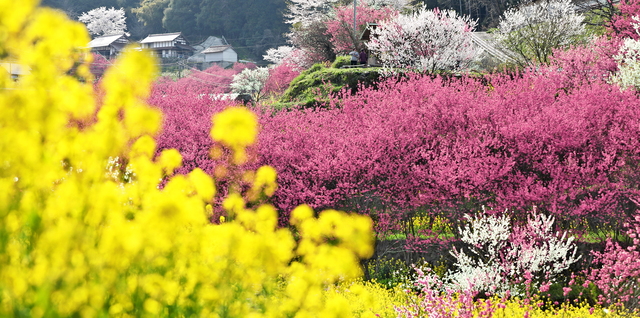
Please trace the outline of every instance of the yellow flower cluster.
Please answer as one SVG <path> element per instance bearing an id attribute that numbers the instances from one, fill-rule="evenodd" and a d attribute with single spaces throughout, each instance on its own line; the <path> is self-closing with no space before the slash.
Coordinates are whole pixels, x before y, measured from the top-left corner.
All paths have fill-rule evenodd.
<path id="1" fill-rule="evenodd" d="M 245 159 L 245 153 L 244 149 L 248 146 L 254 143 L 258 132 L 257 117 L 250 111 L 242 107 L 229 108 L 224 114 L 217 114 L 212 117 L 213 125 L 211 132 L 212 139 L 220 142 L 234 151 L 234 161 L 237 163 L 243 163 Z"/>
<path id="2" fill-rule="evenodd" d="M 397 286 L 390 289 L 374 281 L 365 282 L 359 279 L 348 282 L 342 282 L 328 290 L 327 295 L 337 295 L 346 299 L 351 309 L 351 317 L 369 317 L 394 318 L 398 316 L 394 308 L 406 305 L 408 301 L 415 301 L 415 295 L 409 293 Z"/>
<path id="3" fill-rule="evenodd" d="M 521 300 L 515 299 L 504 302 L 504 308 L 498 308 L 492 317 L 498 318 L 525 317 L 535 318 L 558 317 L 574 318 L 603 317 L 612 318 L 633 317 L 623 310 L 615 308 L 603 308 L 598 306 L 593 307 L 586 303 L 577 304 L 573 305 L 569 304 L 562 304 L 557 308 L 543 309 L 541 301 L 531 300 L 530 304 L 526 304 Z M 494 305 L 499 302 L 499 300 L 494 300 Z"/>
<path id="4" fill-rule="evenodd" d="M 345 298 L 350 305 L 352 317 L 373 317 L 390 318 L 400 317 L 393 308 L 404 306 L 408 304 L 419 303 L 420 299 L 415 293 L 396 287 L 389 289 L 375 282 L 363 282 L 359 280 L 345 282 L 333 287 L 326 292 L 329 296 L 336 298 L 335 294 Z M 556 308 L 544 309 L 537 304 L 543 304 L 535 298 L 526 303 L 522 300 L 513 298 L 503 303 L 498 297 L 491 300 L 492 306 L 495 310 L 492 317 L 497 318 L 520 318 L 524 317 L 537 318 L 550 318 L 555 317 L 578 318 L 598 317 L 603 318 L 613 318 L 634 317 L 638 315 L 629 313 L 619 308 L 609 308 L 593 307 L 586 303 L 572 305 L 562 304 Z M 476 312 L 473 317 L 479 317 L 480 313 Z"/>
<path id="5" fill-rule="evenodd" d="M 13 82 L 7 74 L 0 74 L 0 316 L 92 316 L 300 317 L 331 317 L 348 315 L 349 308 L 341 297 L 325 297 L 326 288 L 339 279 L 348 279 L 360 274 L 358 260 L 372 254 L 372 224 L 368 218 L 331 211 L 321 213 L 317 219 L 309 207 L 303 206 L 294 211 L 294 231 L 277 228 L 277 212 L 270 204 L 247 210 L 241 196 L 232 193 L 223 205 L 235 219 L 216 225 L 210 224 L 211 203 L 216 191 L 214 180 L 198 168 L 186 176 L 174 175 L 162 189 L 158 188 L 159 180 L 181 165 L 182 158 L 176 150 L 167 150 L 153 159 L 156 146 L 152 136 L 159 128 L 161 114 L 144 103 L 156 70 L 152 60 L 143 52 L 128 52 L 103 77 L 104 98 L 102 106 L 97 110 L 87 63 L 82 61 L 89 38 L 83 26 L 52 10 L 38 8 L 35 0 L 0 0 L 0 57 L 31 67 L 31 74 Z M 233 108 L 217 115 L 212 136 L 237 152 L 254 142 L 257 129 L 256 117 L 245 109 Z M 132 173 L 129 182 L 116 181 L 106 173 L 109 160 L 126 157 Z M 255 188 L 270 196 L 275 190 L 275 170 L 261 167 L 255 174 Z"/>

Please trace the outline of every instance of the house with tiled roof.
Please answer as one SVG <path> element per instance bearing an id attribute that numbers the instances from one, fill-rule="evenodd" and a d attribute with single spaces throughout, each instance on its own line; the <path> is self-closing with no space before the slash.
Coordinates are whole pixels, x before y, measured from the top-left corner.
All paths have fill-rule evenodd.
<path id="1" fill-rule="evenodd" d="M 101 55 L 108 59 L 113 58 L 119 55 L 130 42 L 129 38 L 124 34 L 113 34 L 111 35 L 106 35 L 97 37 L 88 43 L 88 48 L 93 52 Z"/>
<path id="2" fill-rule="evenodd" d="M 237 53 L 233 49 L 231 45 L 214 45 L 216 46 L 211 46 L 201 52 L 205 57 L 205 62 L 213 63 L 217 63 L 222 65 L 227 64 L 232 64 L 237 62 L 238 58 Z"/>
<path id="3" fill-rule="evenodd" d="M 140 42 L 141 48 L 150 50 L 155 55 L 162 58 L 185 58 L 191 56 L 196 49 L 192 48 L 180 32 L 176 33 L 152 34 L 148 36 Z"/>

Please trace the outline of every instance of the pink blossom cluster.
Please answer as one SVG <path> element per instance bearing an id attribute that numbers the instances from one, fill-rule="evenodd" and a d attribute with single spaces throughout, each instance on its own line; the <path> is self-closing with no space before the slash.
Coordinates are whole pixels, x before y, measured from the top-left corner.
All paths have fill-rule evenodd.
<path id="1" fill-rule="evenodd" d="M 618 71 L 618 66 L 614 56 L 618 54 L 622 41 L 618 38 L 612 38 L 605 36 L 597 38 L 591 45 L 583 45 L 572 47 L 567 50 L 554 50 L 554 54 L 550 58 L 550 68 L 554 68 L 560 70 L 559 74 L 564 80 L 566 86 L 572 87 L 576 87 L 596 81 L 606 81 L 614 74 Z"/>
<path id="2" fill-rule="evenodd" d="M 629 247 L 622 247 L 618 242 L 613 242 L 608 238 L 605 250 L 603 253 L 597 251 L 593 252 L 595 259 L 595 264 L 602 266 L 591 271 L 588 276 L 589 281 L 584 284 L 588 285 L 590 280 L 603 292 L 599 296 L 599 303 L 606 305 L 614 304 L 619 305 L 623 305 L 628 309 L 640 309 L 640 262 L 638 261 L 640 258 L 640 215 L 636 215 L 633 222 L 627 225 L 627 234 L 632 243 Z"/>
<path id="3" fill-rule="evenodd" d="M 292 80 L 301 74 L 298 66 L 291 63 L 285 62 L 275 66 L 269 70 L 269 77 L 263 89 L 267 95 L 279 95 L 283 93 L 289 86 Z"/>
<path id="4" fill-rule="evenodd" d="M 526 207 L 537 205 L 543 213 L 554 215 L 560 220 L 589 218 L 594 221 L 609 222 L 624 217 L 624 202 L 639 191 L 632 183 L 636 173 L 631 165 L 639 159 L 640 151 L 639 101 L 636 95 L 619 91 L 616 87 L 599 81 L 567 90 L 562 73 L 551 71 L 545 74 L 526 74 L 521 78 L 491 76 L 489 87 L 469 78 L 448 81 L 441 78 L 417 77 L 399 81 L 389 80 L 375 89 L 362 89 L 356 96 L 343 96 L 339 107 L 329 110 L 299 110 L 275 114 L 263 119 L 259 145 L 262 163 L 274 166 L 279 174 L 280 189 L 273 199 L 282 212 L 304 202 L 316 208 L 330 207 L 345 208 L 377 216 L 381 213 L 395 213 L 389 220 L 401 220 L 406 213 L 419 206 L 429 206 L 432 213 L 444 215 L 456 223 L 464 213 L 477 211 L 482 203 L 492 208 L 511 208 L 523 220 Z"/>
<path id="5" fill-rule="evenodd" d="M 323 109 L 296 109 L 276 113 L 257 109 L 262 127 L 255 153 L 256 164 L 273 166 L 278 172 L 279 187 L 272 200 L 282 214 L 281 221 L 287 223 L 289 210 L 304 202 L 317 209 L 338 208 L 372 215 L 379 231 L 396 231 L 403 228 L 417 208 L 422 208 L 427 214 L 444 216 L 456 227 L 464 214 L 476 212 L 485 204 L 489 209 L 514 211 L 516 219 L 525 220 L 532 206 L 536 205 L 541 213 L 555 216 L 559 223 L 586 220 L 595 224 L 616 224 L 633 213 L 628 199 L 639 194 L 637 164 L 640 160 L 640 100 L 634 93 L 622 91 L 597 77 L 573 86 L 564 72 L 551 67 L 513 77 L 498 75 L 489 76 L 483 81 L 468 77 L 444 79 L 413 75 L 402 79 L 392 78 L 373 88 L 361 88 L 356 95 L 337 96 Z M 206 86 L 198 89 L 185 81 L 174 83 L 159 83 L 150 101 L 165 112 L 165 127 L 158 139 L 159 146 L 179 149 L 185 159 L 181 173 L 199 167 L 213 175 L 219 162 L 210 158 L 209 151 L 212 145 L 209 136 L 211 115 L 231 103 L 207 99 L 204 93 L 215 91 Z"/>
<path id="6" fill-rule="evenodd" d="M 113 64 L 101 54 L 92 53 L 93 62 L 90 65 L 90 72 L 97 78 L 101 77 L 107 68 Z"/>
<path id="7" fill-rule="evenodd" d="M 639 39 L 640 37 L 635 31 L 633 24 L 634 22 L 632 17 L 640 15 L 640 0 L 621 0 L 617 5 L 617 12 L 613 15 L 611 20 L 605 25 L 612 36 L 619 38 L 626 38 Z M 608 0 L 608 1 L 613 3 L 613 0 Z"/>

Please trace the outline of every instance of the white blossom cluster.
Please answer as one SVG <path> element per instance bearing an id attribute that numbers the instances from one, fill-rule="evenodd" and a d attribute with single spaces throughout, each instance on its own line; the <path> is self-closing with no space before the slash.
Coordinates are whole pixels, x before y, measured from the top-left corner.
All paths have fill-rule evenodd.
<path id="1" fill-rule="evenodd" d="M 135 173 L 132 168 L 131 165 L 127 165 L 124 172 L 121 177 L 121 161 L 119 157 L 109 157 L 106 168 L 105 177 L 119 183 L 122 188 L 123 183 L 128 183 L 133 181 L 133 177 L 135 177 Z"/>
<path id="2" fill-rule="evenodd" d="M 401 14 L 390 20 L 381 22 L 376 29 L 372 31 L 371 40 L 367 44 L 368 49 L 377 53 L 378 57 L 386 68 L 411 68 L 416 70 L 433 72 L 437 70 L 444 70 L 464 68 L 477 56 L 477 48 L 472 44 L 471 31 L 476 27 L 476 21 L 467 17 L 459 16 L 454 10 L 431 10 L 421 7 L 414 13 L 407 15 Z"/>
<path id="3" fill-rule="evenodd" d="M 97 35 L 120 34 L 125 32 L 126 28 L 125 16 L 125 12 L 123 8 L 117 9 L 113 8 L 109 9 L 105 7 L 100 7 L 84 13 L 78 17 L 79 21 L 85 23 L 89 32 L 92 34 Z"/>
<path id="4" fill-rule="evenodd" d="M 288 12 L 284 15 L 286 19 L 285 22 L 293 25 L 298 24 L 305 26 L 313 22 L 326 20 L 326 18 L 332 14 L 334 6 L 340 0 L 290 0 L 287 8 Z"/>
<path id="5" fill-rule="evenodd" d="M 271 62 L 277 65 L 281 64 L 288 59 L 292 57 L 296 49 L 291 46 L 280 46 L 277 48 L 271 48 L 267 50 L 265 55 L 263 55 L 264 60 Z"/>
<path id="6" fill-rule="evenodd" d="M 547 63 L 553 49 L 563 48 L 578 42 L 585 33 L 585 28 L 583 22 L 584 16 L 576 12 L 571 0 L 548 0 L 520 6 L 509 10 L 504 13 L 496 32 L 496 40 L 501 43 L 504 47 L 515 54 L 515 58 L 523 64 L 532 63 L 534 59 L 538 62 Z"/>
<path id="7" fill-rule="evenodd" d="M 486 216 L 485 210 L 485 216 L 473 218 L 466 216 L 469 221 L 463 229 L 459 229 L 463 242 L 469 244 L 469 250 L 472 255 L 468 255 L 463 251 L 454 249 L 451 253 L 456 259 L 456 270 L 447 274 L 447 287 L 456 290 L 471 290 L 489 292 L 501 295 L 508 293 L 512 295 L 522 295 L 523 289 L 517 286 L 522 286 L 524 282 L 521 278 L 531 275 L 531 283 L 535 289 L 542 279 L 552 280 L 554 276 L 565 270 L 581 257 L 576 257 L 577 248 L 573 242 L 573 237 L 566 237 L 566 232 L 561 235 L 553 231 L 554 218 L 535 213 L 528 220 L 527 225 L 511 227 L 509 218 L 505 215 L 499 217 L 490 215 Z"/>
<path id="8" fill-rule="evenodd" d="M 370 6 L 377 8 L 386 7 L 390 7 L 395 9 L 399 11 L 403 9 L 408 7 L 412 1 L 406 0 L 358 0 L 359 2 L 362 1 L 366 3 Z"/>
<path id="9" fill-rule="evenodd" d="M 618 84 L 622 90 L 631 87 L 633 87 L 640 90 L 640 41 L 629 38 L 625 39 L 623 46 L 620 49 L 620 53 L 614 57 L 618 65 L 618 72 L 610 78 L 611 82 Z M 640 16 L 635 16 L 631 18 L 638 23 L 632 24 L 636 31 L 640 36 Z"/>
<path id="10" fill-rule="evenodd" d="M 258 102 L 262 96 L 263 89 L 269 76 L 269 69 L 264 67 L 260 67 L 253 69 L 244 69 L 241 73 L 234 75 L 233 80 L 230 86 L 234 93 L 250 94 L 254 102 Z"/>

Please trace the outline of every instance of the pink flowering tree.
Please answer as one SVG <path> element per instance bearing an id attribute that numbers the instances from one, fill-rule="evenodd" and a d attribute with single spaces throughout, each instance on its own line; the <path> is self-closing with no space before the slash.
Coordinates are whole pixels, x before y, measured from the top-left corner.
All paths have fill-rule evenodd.
<path id="1" fill-rule="evenodd" d="M 561 71 L 559 76 L 563 77 L 568 87 L 579 87 L 588 83 L 607 81 L 618 72 L 618 65 L 615 58 L 620 49 L 621 43 L 620 39 L 603 36 L 596 39 L 591 43 L 586 43 L 570 47 L 566 50 L 560 49 L 554 49 L 553 54 L 550 58 L 549 68 Z"/>
<path id="2" fill-rule="evenodd" d="M 297 66 L 290 63 L 283 63 L 273 67 L 269 69 L 269 76 L 265 84 L 264 89 L 265 94 L 274 95 L 279 95 L 283 93 L 289 86 L 292 80 L 301 74 Z"/>
<path id="3" fill-rule="evenodd" d="M 410 68 L 422 71 L 433 72 L 437 70 L 446 70 L 464 68 L 475 58 L 477 51 L 472 44 L 471 33 L 476 25 L 476 21 L 458 14 L 452 10 L 429 10 L 424 7 L 409 15 L 398 15 L 386 21 L 382 21 L 372 33 L 372 39 L 367 45 L 368 49 L 376 54 L 385 67 L 396 68 Z"/>
<path id="4" fill-rule="evenodd" d="M 629 310 L 640 309 L 640 261 L 640 215 L 636 215 L 633 222 L 627 224 L 627 229 L 626 233 L 631 243 L 628 247 L 623 247 L 617 242 L 612 242 L 611 239 L 607 239 L 606 247 L 604 252 L 593 252 L 595 258 L 594 265 L 600 266 L 589 273 L 588 278 L 601 292 L 598 299 L 601 305 L 623 305 Z M 637 205 L 640 206 L 639 200 L 634 200 Z"/>
<path id="5" fill-rule="evenodd" d="M 581 226 L 586 220 L 592 229 L 607 225 L 618 229 L 623 221 L 634 215 L 636 207 L 628 199 L 639 194 L 640 126 L 639 97 L 633 91 L 622 91 L 598 77 L 571 87 L 564 73 L 555 68 L 542 69 L 535 73 L 525 73 L 518 77 L 495 75 L 488 77 L 485 82 L 469 78 L 456 80 L 411 75 L 401 80 L 393 79 L 379 83 L 376 88 L 363 88 L 354 95 L 347 94 L 336 96 L 322 109 L 296 109 L 284 112 L 259 111 L 261 130 L 255 152 L 257 164 L 267 164 L 277 169 L 279 187 L 271 201 L 281 212 L 281 223 L 286 224 L 290 210 L 304 202 L 316 209 L 331 208 L 344 209 L 370 215 L 374 218 L 381 237 L 388 231 L 418 238 L 424 234 L 410 225 L 411 217 L 419 212 L 429 216 L 440 215 L 455 227 L 463 224 L 464 215 L 477 212 L 483 204 L 490 209 L 513 211 L 514 218 L 524 222 L 535 204 L 541 213 L 555 217 L 559 224 Z M 200 168 L 214 174 L 217 161 L 209 157 L 208 131 L 211 115 L 218 102 L 203 98 L 189 85 L 172 82 L 158 86 L 152 98 L 155 105 L 165 110 L 166 125 L 160 137 L 167 146 L 178 144 L 182 152 L 202 151 L 198 156 L 183 154 L 185 169 Z M 195 109 L 202 109 L 203 115 L 194 116 Z"/>
<path id="6" fill-rule="evenodd" d="M 92 53 L 92 57 L 93 59 L 90 65 L 90 70 L 93 75 L 97 78 L 101 77 L 108 67 L 112 65 L 112 63 L 106 58 L 103 55 L 95 53 Z"/>
<path id="7" fill-rule="evenodd" d="M 354 16 L 353 5 L 339 6 L 335 8 L 335 17 L 326 22 L 327 29 L 326 34 L 330 36 L 330 40 L 333 45 L 336 54 L 345 54 L 354 49 L 363 47 L 359 37 L 361 33 L 367 25 L 367 23 L 371 23 L 383 21 L 395 16 L 399 13 L 392 7 L 381 7 L 377 8 L 364 2 L 360 1 L 356 11 L 356 26 L 358 33 L 354 35 Z"/>
<path id="8" fill-rule="evenodd" d="M 605 26 L 614 37 L 623 38 L 629 38 L 637 40 L 640 39 L 640 35 L 636 33 L 633 24 L 638 23 L 632 19 L 635 16 L 640 16 L 640 0 L 621 0 L 617 6 L 617 10 L 609 22 Z"/>

